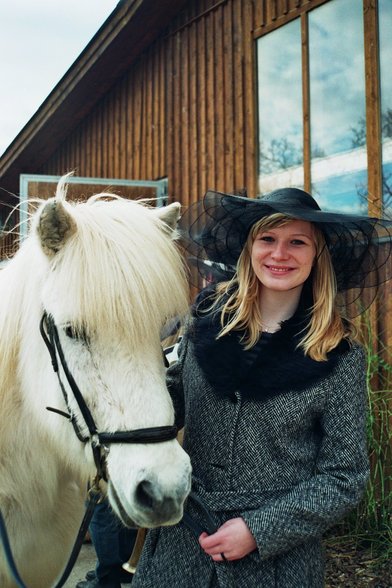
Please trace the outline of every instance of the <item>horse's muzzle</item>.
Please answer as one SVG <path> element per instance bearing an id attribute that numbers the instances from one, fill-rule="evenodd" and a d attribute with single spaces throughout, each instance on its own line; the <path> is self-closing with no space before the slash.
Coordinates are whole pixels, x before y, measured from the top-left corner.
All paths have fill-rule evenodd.
<path id="1" fill-rule="evenodd" d="M 182 484 L 177 484 L 171 491 L 163 489 L 158 483 L 158 481 L 155 477 L 140 481 L 135 488 L 132 504 L 127 505 L 120 498 L 113 484 L 109 482 L 109 498 L 111 501 L 114 509 L 124 524 L 129 527 L 133 527 L 137 526 L 149 528 L 177 524 L 183 515 L 183 507 L 185 500 L 189 494 L 191 485 L 190 476 L 185 478 Z"/>

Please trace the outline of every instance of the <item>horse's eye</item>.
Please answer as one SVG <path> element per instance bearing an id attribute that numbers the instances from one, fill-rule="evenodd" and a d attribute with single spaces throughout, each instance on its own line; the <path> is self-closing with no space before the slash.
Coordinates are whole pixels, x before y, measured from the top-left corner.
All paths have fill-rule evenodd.
<path id="1" fill-rule="evenodd" d="M 88 338 L 87 335 L 84 330 L 75 329 L 74 325 L 69 324 L 64 327 L 64 331 L 67 337 L 72 338 L 70 339 L 80 340 L 86 343 L 88 342 Z"/>
<path id="2" fill-rule="evenodd" d="M 77 333 L 73 326 L 72 325 L 68 325 L 64 327 L 64 331 L 67 337 L 74 339 L 77 339 L 78 337 Z"/>

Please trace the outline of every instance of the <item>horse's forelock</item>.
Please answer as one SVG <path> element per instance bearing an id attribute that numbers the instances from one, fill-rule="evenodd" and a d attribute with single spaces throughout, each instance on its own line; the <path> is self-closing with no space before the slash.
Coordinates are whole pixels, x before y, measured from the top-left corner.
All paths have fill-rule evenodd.
<path id="1" fill-rule="evenodd" d="M 160 226 L 160 222 L 146 206 L 130 201 L 121 199 L 109 201 L 95 200 L 69 208 L 79 228 L 53 262 L 53 277 L 61 288 L 65 297 L 72 297 L 68 305 L 73 308 L 74 321 L 94 330 L 116 328 L 121 324 L 131 338 L 140 339 L 140 330 L 156 332 L 162 327 L 162 320 L 185 313 L 188 304 L 187 283 L 183 262 L 175 244 Z"/>

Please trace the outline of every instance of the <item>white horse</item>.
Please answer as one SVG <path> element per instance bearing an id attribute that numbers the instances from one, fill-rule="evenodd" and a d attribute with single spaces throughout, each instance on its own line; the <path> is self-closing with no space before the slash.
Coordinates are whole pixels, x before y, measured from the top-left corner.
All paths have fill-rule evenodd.
<path id="1" fill-rule="evenodd" d="M 23 580 L 29 588 L 46 588 L 53 585 L 64 567 L 76 536 L 83 514 L 87 482 L 95 471 L 91 439 L 84 443 L 78 439 L 68 418 L 46 410 L 47 406 L 73 413 L 82 436 L 90 436 L 61 364 L 59 375 L 69 400 L 68 408 L 39 328 L 44 311 L 55 324 L 67 366 L 78 386 L 99 431 L 112 432 L 173 425 L 174 415 L 172 403 L 165 385 L 165 371 L 160 344 L 160 332 L 165 322 L 185 312 L 188 304 L 187 282 L 181 257 L 172 238 L 180 207 L 177 203 L 156 210 L 133 201 L 96 196 L 84 203 L 72 204 L 66 201 L 66 181 L 64 177 L 59 183 L 55 197 L 41 204 L 33 219 L 30 233 L 16 255 L 0 273 L 0 508 L 5 520 L 15 561 Z M 175 439 L 151 444 L 111 444 L 106 459 L 109 499 L 114 510 L 126 525 L 133 521 L 142 528 L 176 523 L 182 518 L 184 501 L 190 489 L 190 460 Z M 0 548 L 0 587 L 15 587 Z"/>

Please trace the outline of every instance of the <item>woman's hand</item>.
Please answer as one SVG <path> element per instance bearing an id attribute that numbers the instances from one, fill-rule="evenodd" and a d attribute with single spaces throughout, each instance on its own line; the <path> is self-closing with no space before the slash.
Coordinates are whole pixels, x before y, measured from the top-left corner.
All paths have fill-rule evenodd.
<path id="1" fill-rule="evenodd" d="M 210 535 L 204 532 L 199 536 L 199 542 L 202 548 L 207 554 L 211 556 L 214 561 L 235 560 L 243 558 L 257 548 L 256 542 L 248 527 L 243 519 L 239 517 L 226 521 L 214 534 Z"/>

